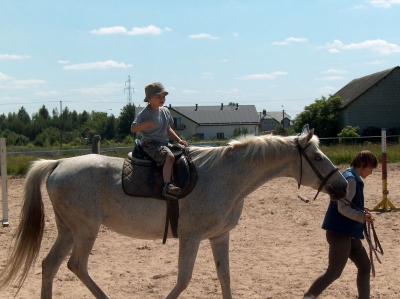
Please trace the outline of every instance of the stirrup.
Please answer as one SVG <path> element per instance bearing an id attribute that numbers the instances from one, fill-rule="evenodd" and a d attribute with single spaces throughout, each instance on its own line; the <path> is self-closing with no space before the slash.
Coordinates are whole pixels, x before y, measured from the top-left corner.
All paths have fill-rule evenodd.
<path id="1" fill-rule="evenodd" d="M 164 197 L 168 199 L 177 200 L 178 198 L 178 197 L 174 195 L 167 192 L 167 188 L 169 187 L 170 183 L 170 181 L 169 181 L 165 183 L 163 188 L 162 195 Z"/>

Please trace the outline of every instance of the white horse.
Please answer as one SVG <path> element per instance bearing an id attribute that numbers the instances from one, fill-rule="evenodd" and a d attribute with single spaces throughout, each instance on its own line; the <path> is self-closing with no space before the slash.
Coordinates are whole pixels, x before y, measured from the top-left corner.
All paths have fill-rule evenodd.
<path id="1" fill-rule="evenodd" d="M 21 214 L 21 221 L 16 231 L 15 243 L 10 256 L 0 276 L 0 288 L 14 282 L 20 289 L 38 255 L 44 230 L 44 211 L 40 186 L 47 177 L 47 191 L 53 206 L 58 232 L 58 236 L 50 251 L 42 263 L 42 283 L 41 298 L 52 298 L 52 289 L 53 281 L 61 264 L 68 254 L 72 251 L 67 267 L 83 282 L 96 298 L 109 298 L 97 284 L 93 281 L 88 272 L 88 258 L 102 224 L 118 233 L 134 238 L 154 240 L 163 238 L 166 210 L 166 201 L 150 198 L 131 197 L 125 194 L 121 185 L 121 172 L 124 159 L 97 155 L 87 155 L 57 160 L 39 160 L 34 162 L 26 177 L 24 189 L 24 203 Z M 318 148 L 318 138 L 309 130 L 301 135 L 288 137 L 270 136 L 247 136 L 231 141 L 228 145 L 214 148 L 189 147 L 189 151 L 194 161 L 198 177 L 196 185 L 190 194 L 179 200 L 179 254 L 177 283 L 166 298 L 177 298 L 187 287 L 191 279 L 195 261 L 200 242 L 209 238 L 224 299 L 232 298 L 230 283 L 229 256 L 229 232 L 237 225 L 242 212 L 245 197 L 269 180 L 278 177 L 292 177 L 300 184 L 320 190 L 337 199 L 343 198 L 346 192 L 347 182 L 330 161 Z"/>

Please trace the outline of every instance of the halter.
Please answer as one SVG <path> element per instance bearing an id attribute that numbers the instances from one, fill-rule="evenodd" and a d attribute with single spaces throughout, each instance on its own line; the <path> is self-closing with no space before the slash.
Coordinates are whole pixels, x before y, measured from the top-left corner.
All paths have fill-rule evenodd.
<path id="1" fill-rule="evenodd" d="M 327 183 L 330 178 L 340 169 L 336 168 L 333 170 L 324 178 L 312 162 L 305 152 L 306 148 L 310 145 L 310 143 L 304 148 L 301 146 L 297 138 L 297 147 L 300 157 L 300 179 L 298 184 L 298 188 L 300 188 L 302 180 L 302 156 L 305 158 L 310 166 L 321 181 L 321 183 L 319 187 L 316 196 L 314 197 L 314 201 L 316 199 L 322 189 Z"/>

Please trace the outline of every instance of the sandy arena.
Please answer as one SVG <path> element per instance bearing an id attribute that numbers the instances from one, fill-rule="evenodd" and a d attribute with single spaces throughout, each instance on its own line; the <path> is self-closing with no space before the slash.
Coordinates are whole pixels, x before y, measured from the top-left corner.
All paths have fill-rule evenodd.
<path id="1" fill-rule="evenodd" d="M 230 254 L 231 266 L 231 282 L 233 297 L 249 299 L 280 299 L 301 298 L 304 293 L 316 277 L 323 272 L 327 264 L 327 245 L 321 225 L 329 200 L 328 195 L 320 194 L 316 201 L 312 200 L 317 192 L 304 186 L 298 191 L 295 179 L 281 178 L 267 183 L 246 198 L 244 209 L 239 225 L 231 232 Z M 169 238 L 166 244 L 162 245 L 162 240 L 146 241 L 127 238 L 102 227 L 89 260 L 89 273 L 102 289 L 112 298 L 165 298 L 174 285 L 177 277 L 178 240 Z M 384 251 L 381 265 L 375 260 L 377 276 L 371 279 L 371 298 L 382 299 L 400 298 L 400 278 L 398 274 L 400 250 L 400 211 L 396 212 L 376 213 L 376 229 Z M 198 254 L 192 280 L 187 289 L 179 298 L 186 299 L 205 298 L 222 298 L 211 251 L 208 241 L 203 241 Z M 52 207 L 46 192 L 43 193 L 46 211 L 46 228 L 39 257 L 19 293 L 15 298 L 39 298 L 41 285 L 41 261 L 47 254 L 57 235 Z M 0 227 L 0 271 L 3 267 L 11 244 L 13 232 L 18 224 L 20 211 L 22 204 L 22 186 L 25 178 L 8 178 L 9 218 L 10 227 L 6 228 Z M 65 260 L 56 276 L 53 289 L 53 299 L 75 298 L 93 298 L 91 293 L 67 267 Z M 328 288 L 320 297 L 326 299 L 357 298 L 355 266 L 349 261 L 340 279 Z M 365 181 L 366 206 L 373 209 L 382 199 L 382 182 L 381 165 Z M 388 169 L 388 182 L 389 198 L 396 207 L 400 207 L 400 164 L 389 164 Z M 17 290 L 12 286 L 0 291 L 0 299 L 13 298 Z M 297 198 L 299 193 L 311 200 L 309 204 L 304 203 Z"/>

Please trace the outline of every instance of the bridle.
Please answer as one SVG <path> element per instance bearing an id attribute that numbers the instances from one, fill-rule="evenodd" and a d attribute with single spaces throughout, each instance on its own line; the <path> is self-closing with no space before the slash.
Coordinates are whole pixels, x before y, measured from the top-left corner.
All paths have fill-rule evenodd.
<path id="1" fill-rule="evenodd" d="M 310 166 L 321 181 L 321 183 L 319 187 L 316 196 L 314 197 L 314 201 L 316 199 L 322 189 L 327 183 L 330 178 L 340 169 L 336 168 L 333 170 L 324 178 L 312 162 L 305 152 L 306 148 L 310 145 L 310 143 L 304 148 L 301 146 L 297 138 L 297 147 L 300 157 L 300 178 L 298 184 L 298 188 L 300 188 L 302 180 L 302 157 L 304 157 Z"/>

